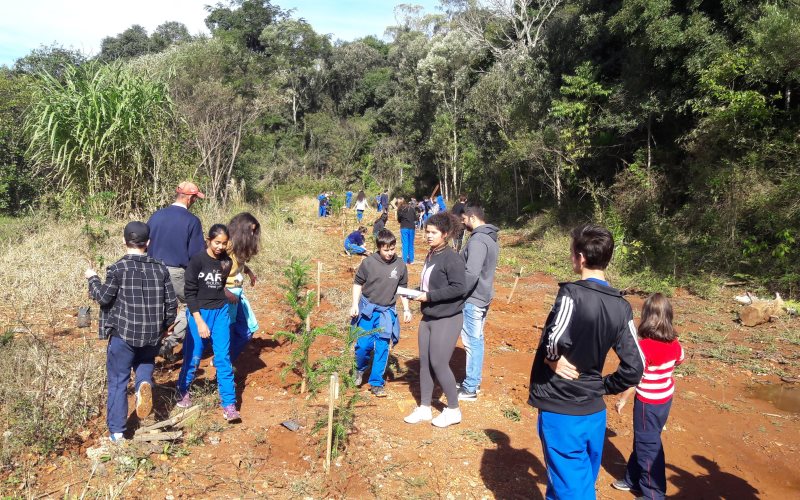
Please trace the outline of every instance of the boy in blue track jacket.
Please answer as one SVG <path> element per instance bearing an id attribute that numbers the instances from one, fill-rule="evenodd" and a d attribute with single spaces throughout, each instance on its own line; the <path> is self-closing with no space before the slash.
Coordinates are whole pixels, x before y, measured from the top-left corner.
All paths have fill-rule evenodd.
<path id="1" fill-rule="evenodd" d="M 364 374 L 368 368 L 370 353 L 374 354 L 369 380 L 372 394 L 378 397 L 386 396 L 384 385 L 384 374 L 388 360 L 389 342 L 395 344 L 399 341 L 400 327 L 396 309 L 397 288 L 407 286 L 408 278 L 406 264 L 396 256 L 396 238 L 391 231 L 382 228 L 377 235 L 377 251 L 362 262 L 354 278 L 352 307 L 350 311 L 353 326 L 369 333 L 360 337 L 357 341 L 355 348 L 357 366 L 356 385 L 360 385 Z M 412 319 L 407 297 L 401 297 L 404 310 L 403 318 L 406 323 Z"/>
<path id="2" fill-rule="evenodd" d="M 547 470 L 547 499 L 596 499 L 595 484 L 599 472 L 606 427 L 606 408 L 603 395 L 620 393 L 638 384 L 643 374 L 644 359 L 638 345 L 631 307 L 618 290 L 610 287 L 604 273 L 613 253 L 614 244 L 612 235 L 607 229 L 594 225 L 585 225 L 572 230 L 571 256 L 574 271 L 582 276 L 580 281 L 561 284 L 555 303 L 549 315 L 533 362 L 528 403 L 539 409 L 538 430 L 544 453 Z M 621 361 L 616 372 L 606 376 L 602 375 L 605 358 L 612 348 Z"/>

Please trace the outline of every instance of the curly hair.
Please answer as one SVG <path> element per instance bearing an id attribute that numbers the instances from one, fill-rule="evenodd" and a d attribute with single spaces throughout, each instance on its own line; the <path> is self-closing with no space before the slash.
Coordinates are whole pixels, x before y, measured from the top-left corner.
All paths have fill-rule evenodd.
<path id="1" fill-rule="evenodd" d="M 455 216 L 449 212 L 438 212 L 427 218 L 426 227 L 429 225 L 436 227 L 441 232 L 442 232 L 446 240 L 459 232 L 462 226 L 461 221 Z"/>

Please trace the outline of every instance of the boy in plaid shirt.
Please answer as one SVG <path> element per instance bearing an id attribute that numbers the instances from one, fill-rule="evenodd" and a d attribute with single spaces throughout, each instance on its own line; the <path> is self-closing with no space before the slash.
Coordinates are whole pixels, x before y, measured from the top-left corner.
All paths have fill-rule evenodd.
<path id="1" fill-rule="evenodd" d="M 108 339 L 107 356 L 108 397 L 107 406 L 107 422 L 113 443 L 124 439 L 128 414 L 127 390 L 132 368 L 135 372 L 136 396 L 136 412 L 139 419 L 148 416 L 152 410 L 152 374 L 161 336 L 176 319 L 177 300 L 167 267 L 161 262 L 146 255 L 150 231 L 146 224 L 136 221 L 125 225 L 124 236 L 127 252 L 121 259 L 107 268 L 106 282 L 102 284 L 94 269 L 87 269 L 85 276 L 88 280 L 89 295 L 101 305 L 99 335 L 101 339 Z"/>

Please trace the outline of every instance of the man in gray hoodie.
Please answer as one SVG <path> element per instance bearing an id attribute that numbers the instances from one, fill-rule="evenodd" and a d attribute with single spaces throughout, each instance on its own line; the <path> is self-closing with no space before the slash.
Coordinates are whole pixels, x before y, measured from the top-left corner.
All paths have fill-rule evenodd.
<path id="1" fill-rule="evenodd" d="M 463 325 L 461 333 L 462 342 L 466 351 L 466 376 L 459 390 L 459 400 L 476 400 L 481 381 L 484 350 L 484 326 L 489 307 L 494 296 L 494 281 L 499 251 L 497 240 L 499 229 L 494 225 L 486 224 L 484 210 L 479 204 L 466 204 L 461 217 L 466 230 L 471 231 L 471 235 L 462 253 L 466 263 L 466 300 L 463 312 Z"/>

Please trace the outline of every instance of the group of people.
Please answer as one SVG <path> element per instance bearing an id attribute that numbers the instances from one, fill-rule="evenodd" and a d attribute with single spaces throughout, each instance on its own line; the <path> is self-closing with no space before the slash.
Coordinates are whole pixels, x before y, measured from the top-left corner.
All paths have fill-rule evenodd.
<path id="1" fill-rule="evenodd" d="M 644 303 L 639 328 L 634 325 L 632 308 L 619 291 L 611 286 L 604 274 L 614 251 L 613 236 L 605 227 L 590 224 L 576 228 L 571 234 L 570 253 L 574 272 L 581 276 L 576 282 L 562 283 L 544 328 L 532 366 L 528 403 L 538 409 L 537 427 L 547 465 L 547 498 L 595 498 L 595 483 L 598 476 L 606 430 L 605 395 L 623 394 L 615 406 L 619 413 L 635 393 L 633 425 L 634 443 L 624 477 L 614 481 L 612 487 L 641 495 L 637 498 L 658 499 L 666 495 L 665 460 L 661 437 L 674 393 L 673 369 L 685 359 L 672 322 L 672 306 L 662 294 L 653 294 Z M 408 291 L 407 261 L 396 257 L 396 237 L 388 229 L 380 229 L 376 238 L 376 252 L 362 262 L 354 279 L 351 313 L 354 326 L 366 332 L 356 343 L 356 381 L 360 386 L 368 369 L 372 395 L 386 396 L 384 377 L 390 346 L 400 341 L 400 328 L 396 305 L 399 290 L 405 323 L 411 320 L 409 300 L 420 301 L 422 316 L 418 331 L 420 404 L 403 420 L 410 425 L 428 421 L 436 427 L 446 427 L 463 421 L 458 401 L 478 399 L 482 374 L 485 320 L 494 294 L 493 285 L 498 249 L 496 227 L 485 223 L 484 209 L 474 203 L 459 207 L 460 220 L 451 212 L 439 212 L 426 219 L 425 234 L 429 249 L 422 268 L 419 291 Z M 460 335 L 466 352 L 465 380 L 457 384 L 449 363 Z M 446 408 L 434 418 L 431 406 L 435 377 L 446 397 Z M 462 226 L 472 233 L 460 254 L 449 244 Z M 613 348 L 621 362 L 615 372 L 603 376 L 603 368 L 607 354 Z M 401 199 L 398 210 L 401 232 L 408 226 Z"/>
<path id="2" fill-rule="evenodd" d="M 213 224 L 204 238 L 201 221 L 188 209 L 205 195 L 192 182 L 183 182 L 177 187 L 175 202 L 153 214 L 147 223 L 135 221 L 126 224 L 123 233 L 127 253 L 108 268 L 104 283 L 91 267 L 85 271 L 90 296 L 101 305 L 99 336 L 108 340 L 107 355 L 108 396 L 107 405 L 107 422 L 112 442 L 123 440 L 127 429 L 128 410 L 127 389 L 132 369 L 135 375 L 136 415 L 143 419 L 151 413 L 153 402 L 153 374 L 155 359 L 159 354 L 167 361 L 174 359 L 174 348 L 183 342 L 183 362 L 177 384 L 177 406 L 184 408 L 192 406 L 190 388 L 205 349 L 211 344 L 223 417 L 229 421 L 241 420 L 236 404 L 233 364 L 259 327 L 243 288 L 246 275 L 252 287 L 258 279 L 247 264 L 259 251 L 260 223 L 247 211 L 234 216 L 228 224 Z"/>
<path id="3" fill-rule="evenodd" d="M 484 208 L 477 204 L 465 205 L 459 218 L 451 212 L 441 211 L 428 218 L 425 228 L 425 237 L 429 248 L 421 273 L 419 290 L 407 290 L 409 261 L 406 255 L 408 231 L 415 231 L 406 214 L 415 208 L 399 197 L 398 213 L 403 241 L 403 258 L 397 258 L 397 237 L 385 227 L 377 231 L 376 251 L 362 261 L 354 278 L 352 303 L 350 311 L 354 326 L 366 333 L 358 339 L 356 347 L 356 382 L 360 385 L 368 368 L 370 391 L 379 398 L 386 395 L 384 379 L 390 345 L 396 344 L 400 338 L 400 328 L 396 305 L 399 290 L 403 309 L 403 321 L 410 321 L 409 299 L 419 302 L 422 315 L 418 335 L 421 405 L 404 419 L 409 423 L 431 421 L 435 426 L 446 427 L 461 421 L 460 400 L 476 400 L 482 377 L 485 320 L 494 294 L 494 277 L 499 253 L 498 228 L 485 222 Z M 450 367 L 450 360 L 460 336 L 467 352 L 465 370 L 466 376 L 459 386 Z M 431 404 L 435 376 L 447 397 L 447 408 L 434 419 Z M 461 233 L 463 226 L 471 231 L 471 236 L 462 252 L 457 252 L 450 243 L 453 236 Z M 413 249 L 413 232 L 409 246 Z M 368 363 L 372 355 L 371 369 Z"/>
<path id="4" fill-rule="evenodd" d="M 379 197 L 384 199 L 378 203 L 378 208 L 387 207 L 396 208 L 396 219 L 400 226 L 402 260 L 408 265 L 415 263 L 414 244 L 416 236 L 416 230 L 424 227 L 428 218 L 433 214 L 447 211 L 445 200 L 441 194 L 437 195 L 435 205 L 427 195 L 422 201 L 418 202 L 412 197 L 407 201 L 405 197 L 399 196 L 388 202 L 388 190 Z M 361 224 L 357 229 L 347 235 L 344 242 L 345 254 L 369 256 L 371 252 L 366 248 L 365 239 L 367 232 L 367 227 Z M 377 241 L 378 234 L 387 224 L 389 216 L 389 209 L 381 209 L 377 219 L 373 222 L 372 231 L 373 239 Z M 357 219 L 360 225 L 366 205 L 366 197 L 362 190 L 357 196 L 355 206 Z M 458 253 L 461 249 L 464 234 L 463 226 L 460 226 L 450 238 L 452 244 Z M 459 221 L 467 200 L 466 195 L 460 195 L 451 212 Z"/>
<path id="5" fill-rule="evenodd" d="M 674 390 L 673 369 L 685 359 L 673 325 L 673 310 L 667 298 L 657 293 L 645 300 L 638 329 L 630 305 L 604 274 L 614 251 L 613 235 L 605 228 L 587 223 L 571 231 L 570 253 L 573 270 L 581 279 L 561 284 L 542 333 L 531 368 L 528 403 L 538 409 L 537 427 L 547 467 L 547 498 L 595 498 L 594 485 L 598 476 L 606 431 L 605 395 L 623 394 L 615 406 L 619 413 L 634 394 L 634 444 L 624 477 L 613 482 L 613 488 L 640 493 L 642 498 L 664 498 L 666 491 L 665 459 L 660 436 L 669 414 Z M 104 283 L 91 268 L 86 271 L 90 296 L 101 305 L 100 337 L 108 339 L 107 356 L 108 389 L 107 420 L 112 442 L 124 439 L 128 412 L 127 389 L 132 369 L 135 374 L 136 414 L 142 419 L 152 411 L 153 368 L 156 354 L 168 359 L 182 340 L 183 362 L 177 385 L 177 407 L 191 407 L 190 388 L 205 347 L 212 346 L 223 418 L 238 421 L 232 364 L 259 327 L 242 288 L 245 274 L 253 287 L 258 279 L 247 264 L 259 251 L 260 223 L 249 213 L 239 213 L 226 225 L 215 223 L 204 237 L 200 220 L 188 210 L 204 194 L 190 181 L 178 185 L 175 203 L 156 212 L 146 224 L 135 220 L 124 227 L 126 255 L 108 268 Z M 400 321 L 396 306 L 399 296 L 406 324 L 412 320 L 410 301 L 420 302 L 421 316 L 418 332 L 420 401 L 404 422 L 447 427 L 463 421 L 459 401 L 476 401 L 481 389 L 484 348 L 484 328 L 494 294 L 494 281 L 499 251 L 497 227 L 487 223 L 483 207 L 461 196 L 451 211 L 439 210 L 424 221 L 425 239 L 428 246 L 417 290 L 408 289 L 408 265 L 414 262 L 413 246 L 417 203 L 396 198 L 403 253 L 397 257 L 397 237 L 385 226 L 389 215 L 381 213 L 382 225 L 374 230 L 376 252 L 366 250 L 364 225 L 347 237 L 346 250 L 366 255 L 355 275 L 352 288 L 351 325 L 361 331 L 355 346 L 357 386 L 366 378 L 373 396 L 386 397 L 384 378 L 391 346 L 400 341 Z M 466 352 L 465 378 L 458 384 L 449 363 L 460 337 Z M 434 418 L 431 399 L 437 381 L 446 397 L 446 408 Z M 603 376 L 603 366 L 611 348 L 621 360 L 615 372 Z M 360 191 L 354 206 L 357 212 L 366 210 L 364 193 Z M 465 229 L 471 233 L 465 245 L 461 245 Z"/>

